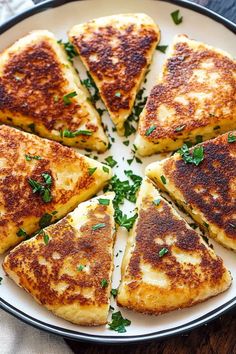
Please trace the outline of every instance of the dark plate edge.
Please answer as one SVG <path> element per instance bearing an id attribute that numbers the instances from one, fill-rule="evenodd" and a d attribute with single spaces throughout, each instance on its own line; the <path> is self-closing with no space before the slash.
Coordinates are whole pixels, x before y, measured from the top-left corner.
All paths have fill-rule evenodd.
<path id="1" fill-rule="evenodd" d="M 150 334 L 124 337 L 122 336 L 110 336 L 92 335 L 65 329 L 51 325 L 49 325 L 26 314 L 0 298 L 0 308 L 2 309 L 24 322 L 31 325 L 36 328 L 70 339 L 100 344 L 128 344 L 135 343 L 157 339 L 162 339 L 179 334 L 182 334 L 187 332 L 202 325 L 210 322 L 231 309 L 236 306 L 236 297 L 207 314 L 199 318 L 184 325 L 179 326 L 172 329 L 156 332 Z M 2 34 L 15 25 L 27 18 L 38 13 L 66 4 L 70 2 L 80 1 L 82 0 L 48 0 L 31 8 L 20 14 L 13 17 L 2 25 L 0 27 L 0 34 Z M 158 0 L 163 1 L 195 11 L 208 17 L 223 25 L 232 32 L 236 34 L 236 24 L 217 14 L 213 11 L 202 6 L 185 0 Z"/>

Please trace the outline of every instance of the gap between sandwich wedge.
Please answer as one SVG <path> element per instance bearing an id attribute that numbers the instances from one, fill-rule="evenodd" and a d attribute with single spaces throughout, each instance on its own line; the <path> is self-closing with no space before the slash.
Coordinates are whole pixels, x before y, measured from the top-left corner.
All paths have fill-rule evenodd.
<path id="1" fill-rule="evenodd" d="M 225 267 L 221 258 L 217 256 L 198 233 L 192 229 L 167 201 L 161 197 L 159 193 L 150 180 L 146 178 L 141 186 L 137 201 L 138 215 L 135 225 L 129 236 L 122 265 L 122 275 L 117 298 L 118 305 L 143 313 L 158 315 L 169 311 L 192 306 L 208 299 L 228 289 L 232 281 L 230 273 Z"/>
<path id="2" fill-rule="evenodd" d="M 78 75 L 68 59 L 66 52 L 52 33 L 46 30 L 35 30 L 20 39 L 0 54 L 0 122 L 22 128 L 23 130 L 35 133 L 43 137 L 61 142 L 65 145 L 77 147 L 82 149 L 86 148 L 100 152 L 104 152 L 108 147 L 108 140 L 102 128 L 100 116 L 90 100 L 89 93 L 81 83 Z"/>
<path id="3" fill-rule="evenodd" d="M 14 128 L 2 125 L 0 128 L 0 148 L 1 154 L 0 185 L 1 222 L 0 227 L 0 253 L 4 253 L 9 248 L 14 246 L 40 229 L 61 218 L 71 211 L 81 202 L 90 198 L 103 188 L 112 176 L 112 172 L 109 167 L 82 155 L 70 148 L 64 146 L 56 142 L 44 139 L 32 134 L 25 133 Z"/>
<path id="4" fill-rule="evenodd" d="M 100 93 L 100 95 L 116 128 L 119 135 L 124 135 L 124 123 L 131 113 L 134 104 L 135 98 L 143 81 L 157 44 L 160 39 L 160 31 L 157 25 L 147 14 L 138 13 L 136 14 L 124 14 L 102 17 L 83 24 L 76 25 L 70 30 L 68 34 L 70 42 L 74 45 L 79 54 L 80 58 L 93 79 Z"/>
<path id="5" fill-rule="evenodd" d="M 31 294 L 36 301 L 58 316 L 76 324 L 92 326 L 106 324 L 109 310 L 110 300 L 111 281 L 113 266 L 113 248 L 115 237 L 114 210 L 112 202 L 115 194 L 110 192 L 82 203 L 71 213 L 55 224 L 49 226 L 32 238 L 21 243 L 8 254 L 3 263 L 3 267 L 7 275 L 21 287 Z"/>

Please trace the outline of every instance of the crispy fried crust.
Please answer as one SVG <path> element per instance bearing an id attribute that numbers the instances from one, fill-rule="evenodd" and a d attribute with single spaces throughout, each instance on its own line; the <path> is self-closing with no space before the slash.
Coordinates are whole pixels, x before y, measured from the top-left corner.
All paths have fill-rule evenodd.
<path id="1" fill-rule="evenodd" d="M 22 243 L 12 251 L 5 259 L 3 266 L 6 273 L 20 286 L 26 290 L 41 304 L 59 316 L 77 324 L 92 325 L 98 325 L 106 323 L 109 307 L 111 283 L 114 235 L 114 225 L 112 200 L 115 193 L 109 193 L 101 197 L 111 200 L 108 206 L 99 204 L 97 198 L 85 203 L 80 204 L 77 209 L 59 222 L 46 228 L 43 232 L 30 240 Z M 93 231 L 93 226 L 101 223 L 106 225 L 102 228 Z M 102 286 L 102 280 L 107 280 L 107 286 Z M 45 234 L 50 238 L 45 244 Z M 81 270 L 79 266 L 85 266 Z"/>
<path id="2" fill-rule="evenodd" d="M 205 140 L 211 138 L 230 130 L 236 128 L 236 62 L 228 53 L 189 39 L 185 35 L 180 35 L 175 38 L 167 60 L 163 68 L 163 72 L 158 84 L 153 88 L 149 97 L 145 108 L 141 115 L 137 138 L 135 143 L 141 155 L 148 155 L 155 152 L 170 151 L 174 150 L 181 146 L 186 140 L 196 143 L 198 134 Z M 146 132 L 151 127 L 157 127 L 147 136 Z"/>
<path id="3" fill-rule="evenodd" d="M 152 164 L 147 167 L 146 174 L 163 189 L 165 189 L 180 205 L 184 207 L 201 226 L 209 231 L 210 236 L 214 238 L 223 245 L 236 251 L 236 208 L 235 204 L 236 192 L 235 181 L 236 161 L 236 142 L 228 143 L 228 133 L 202 144 L 204 151 L 204 160 L 197 166 L 190 164 L 186 164 L 179 154 L 176 154 L 172 157 L 157 163 Z M 165 176 L 166 180 L 165 185 L 161 179 L 161 175 Z M 236 132 L 231 133 L 236 136 Z"/>
<path id="4" fill-rule="evenodd" d="M 142 184 L 137 204 L 138 208 L 138 218 L 133 230 L 130 234 L 122 266 L 122 278 L 117 299 L 119 305 L 141 312 L 153 314 L 158 314 L 181 308 L 188 307 L 205 300 L 227 289 L 231 283 L 231 276 L 224 266 L 223 262 L 203 240 L 200 235 L 195 232 L 159 194 L 150 181 L 146 179 Z M 158 253 L 167 248 L 167 253 L 162 256 Z M 158 205 L 153 204 L 156 199 L 160 201 Z"/>
<path id="5" fill-rule="evenodd" d="M 122 134 L 124 122 L 131 112 L 136 94 L 144 77 L 147 68 L 151 61 L 152 55 L 156 45 L 160 38 L 160 32 L 157 26 L 151 18 L 144 14 L 122 14 L 97 19 L 84 24 L 75 26 L 70 30 L 69 35 L 70 41 L 75 45 L 83 62 L 92 76 L 100 92 L 102 99 L 106 105 L 113 122 L 117 125 L 118 132 Z"/>
<path id="6" fill-rule="evenodd" d="M 19 126 L 27 131 L 32 131 L 44 137 L 59 141 L 66 145 L 74 146 L 82 148 L 88 148 L 100 151 L 105 151 L 108 143 L 102 128 L 99 115 L 88 99 L 88 93 L 82 86 L 79 79 L 71 65 L 67 59 L 66 55 L 60 44 L 58 44 L 53 34 L 47 31 L 34 31 L 14 44 L 0 55 L 0 121 L 12 125 Z M 61 136 L 60 132 L 67 129 L 71 131 L 82 130 L 89 130 L 93 135 L 79 135 L 74 138 L 68 138 Z M 70 99 L 70 104 L 65 104 L 63 97 L 72 92 L 76 92 L 76 96 Z"/>
<path id="7" fill-rule="evenodd" d="M 79 154 L 74 151 L 55 142 L 40 138 L 31 134 L 25 133 L 7 126 L 0 126 L 0 206 L 1 210 L 0 231 L 0 253 L 2 253 L 10 247 L 22 241 L 22 237 L 16 235 L 20 228 L 24 229 L 27 234 L 31 234 L 40 228 L 39 221 L 42 216 L 46 213 L 57 212 L 51 220 L 59 219 L 74 208 L 78 203 L 87 199 L 98 192 L 111 177 L 111 172 L 104 172 L 100 163 Z M 51 188 L 52 199 L 49 203 L 45 203 L 39 193 L 34 193 L 29 183 L 29 178 L 41 183 L 44 183 L 42 173 L 50 174 L 52 181 Z M 25 155 L 34 156 L 39 156 L 40 160 L 33 159 L 27 162 Z M 90 168 L 97 168 L 95 172 L 91 175 L 89 171 Z"/>

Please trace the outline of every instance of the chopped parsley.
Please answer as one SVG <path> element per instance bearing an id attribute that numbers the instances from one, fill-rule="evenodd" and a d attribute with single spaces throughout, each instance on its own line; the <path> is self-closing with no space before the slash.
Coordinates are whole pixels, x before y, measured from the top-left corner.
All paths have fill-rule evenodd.
<path id="1" fill-rule="evenodd" d="M 173 12 L 172 11 L 171 16 L 173 21 L 176 25 L 180 25 L 178 24 L 182 23 L 183 19 L 183 18 L 184 17 L 180 16 L 180 12 L 181 11 L 177 10 Z"/>
<path id="2" fill-rule="evenodd" d="M 51 191 L 50 190 L 52 183 L 52 178 L 50 174 L 46 173 L 42 173 L 41 175 L 44 181 L 45 182 L 41 183 L 31 178 L 28 179 L 28 182 L 32 189 L 33 193 L 37 193 L 41 196 L 42 200 L 46 203 L 50 202 L 52 199 Z"/>
<path id="3" fill-rule="evenodd" d="M 88 168 L 88 172 L 90 176 L 94 174 L 93 173 L 97 170 L 97 167 L 93 167 L 95 168 Z"/>
<path id="4" fill-rule="evenodd" d="M 146 130 L 145 135 L 148 136 L 156 129 L 156 126 L 152 125 L 154 126 L 152 126 Z"/>
<path id="5" fill-rule="evenodd" d="M 229 133 L 228 136 L 228 142 L 231 143 L 236 142 L 236 136 L 234 135 L 232 134 L 234 133 Z"/>
<path id="6" fill-rule="evenodd" d="M 181 125 L 177 127 L 176 127 L 174 131 L 177 132 L 179 132 L 183 130 L 186 126 L 184 123 L 183 125 Z"/>
<path id="7" fill-rule="evenodd" d="M 0 286 L 1 284 L 3 279 L 4 278 L 0 277 Z"/>
<path id="8" fill-rule="evenodd" d="M 117 165 L 117 161 L 114 160 L 112 156 L 107 156 L 109 157 L 105 158 L 106 164 L 110 166 L 111 168 Z"/>
<path id="9" fill-rule="evenodd" d="M 73 62 L 73 58 L 78 55 L 76 51 L 74 46 L 69 42 L 63 42 L 62 40 L 58 40 L 58 43 L 62 45 L 63 45 L 64 48 L 67 54 L 68 61 Z"/>
<path id="10" fill-rule="evenodd" d="M 49 243 L 49 236 L 44 232 L 43 236 L 44 242 L 46 245 Z"/>
<path id="11" fill-rule="evenodd" d="M 168 249 L 164 247 L 164 248 L 161 249 L 158 254 L 160 258 L 164 256 L 164 255 L 168 253 Z"/>
<path id="12" fill-rule="evenodd" d="M 165 54 L 168 47 L 168 45 L 161 45 L 159 46 L 160 45 L 156 46 L 156 50 L 157 50 Z"/>
<path id="13" fill-rule="evenodd" d="M 36 124 L 32 123 L 28 125 L 28 128 L 32 131 L 30 132 L 35 133 L 35 125 Z"/>
<path id="14" fill-rule="evenodd" d="M 118 293 L 118 289 L 113 288 L 112 290 L 111 288 L 111 292 L 110 292 L 113 297 L 116 297 Z"/>
<path id="15" fill-rule="evenodd" d="M 125 327 L 130 325 L 131 323 L 131 321 L 123 317 L 120 311 L 119 311 L 112 314 L 112 321 L 109 323 L 108 324 L 110 330 L 113 330 L 118 332 L 119 333 L 124 333 L 126 332 L 126 328 Z"/>
<path id="16" fill-rule="evenodd" d="M 209 228 L 209 224 L 205 222 L 203 222 L 203 225 L 207 228 Z"/>
<path id="17" fill-rule="evenodd" d="M 100 223 L 96 224 L 97 225 L 92 226 L 92 230 L 94 230 L 94 231 L 99 229 L 102 228 L 103 228 L 107 225 L 104 223 Z"/>
<path id="18" fill-rule="evenodd" d="M 123 143 L 125 146 L 129 146 L 129 142 L 130 144 L 129 140 L 125 140 L 127 141 L 123 141 Z"/>
<path id="19" fill-rule="evenodd" d="M 127 231 L 131 231 L 130 230 L 133 226 L 134 223 L 138 216 L 138 214 L 137 213 L 132 216 L 129 219 L 125 213 L 124 215 L 120 209 L 115 209 L 115 220 L 118 225 L 127 229 Z"/>
<path id="20" fill-rule="evenodd" d="M 159 197 L 157 200 L 156 198 L 153 202 L 154 205 L 158 206 L 160 204 L 161 200 Z"/>
<path id="21" fill-rule="evenodd" d="M 79 265 L 77 268 L 78 271 L 82 271 L 85 267 L 84 265 Z"/>
<path id="22" fill-rule="evenodd" d="M 98 200 L 99 204 L 103 205 L 107 205 L 106 206 L 110 204 L 110 200 L 108 199 L 99 198 Z"/>
<path id="23" fill-rule="evenodd" d="M 163 184 L 166 184 L 166 179 L 164 175 L 163 176 L 162 174 L 160 178 Z"/>
<path id="24" fill-rule="evenodd" d="M 196 144 L 198 144 L 202 142 L 203 141 L 203 137 L 201 135 L 197 135 L 196 138 Z"/>
<path id="25" fill-rule="evenodd" d="M 77 97 L 77 93 L 74 91 L 72 92 L 71 92 L 63 96 L 63 100 L 65 105 L 70 105 L 72 103 L 71 98 L 75 97 L 76 95 Z"/>
<path id="26" fill-rule="evenodd" d="M 136 132 L 136 125 L 139 119 L 139 117 L 146 103 L 147 99 L 148 98 L 143 96 L 144 94 L 145 88 L 142 88 L 137 94 L 136 96 L 135 103 L 134 105 L 131 113 L 127 120 L 126 120 L 124 124 L 125 132 L 124 134 L 126 138 Z"/>
<path id="27" fill-rule="evenodd" d="M 105 173 L 109 173 L 110 170 L 108 170 L 110 169 L 105 166 L 102 167 L 102 168 Z"/>
<path id="28" fill-rule="evenodd" d="M 46 213 L 44 214 L 43 214 L 39 221 L 39 225 L 41 229 L 42 228 L 46 227 L 51 223 L 53 216 L 52 214 Z"/>
<path id="29" fill-rule="evenodd" d="M 88 71 L 87 72 L 87 77 L 86 79 L 82 81 L 82 83 L 89 91 L 91 95 L 91 101 L 94 105 L 100 98 L 99 91 L 93 79 Z"/>
<path id="30" fill-rule="evenodd" d="M 90 136 L 92 135 L 92 131 L 86 130 L 81 130 L 71 131 L 66 129 L 61 131 L 60 130 L 60 135 L 63 139 L 63 137 L 69 138 L 73 138 L 77 136 L 82 135 Z"/>
<path id="31" fill-rule="evenodd" d="M 101 287 L 104 288 L 108 287 L 108 281 L 106 279 L 102 279 L 101 282 Z"/>
<path id="32" fill-rule="evenodd" d="M 121 93 L 119 91 L 115 93 L 115 97 L 121 97 Z"/>
<path id="33" fill-rule="evenodd" d="M 26 161 L 31 161 L 33 159 L 37 160 L 41 160 L 42 158 L 40 156 L 36 155 L 32 156 L 34 155 L 25 154 L 25 157 Z"/>
<path id="34" fill-rule="evenodd" d="M 178 150 L 178 152 L 182 157 L 185 163 L 191 163 L 196 165 L 197 167 L 204 159 L 204 151 L 203 146 L 195 147 L 191 156 L 188 146 L 185 144 L 184 144 L 181 149 Z"/>
<path id="35" fill-rule="evenodd" d="M 28 235 L 24 229 L 20 228 L 16 234 L 18 237 L 23 237 L 27 238 L 28 236 Z"/>

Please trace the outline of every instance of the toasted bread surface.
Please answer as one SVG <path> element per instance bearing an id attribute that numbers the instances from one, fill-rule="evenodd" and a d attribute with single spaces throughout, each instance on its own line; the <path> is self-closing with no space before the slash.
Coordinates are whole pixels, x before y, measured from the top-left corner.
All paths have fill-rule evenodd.
<path id="1" fill-rule="evenodd" d="M 114 234 L 114 212 L 112 202 L 115 193 L 108 193 L 102 196 L 80 204 L 74 211 L 55 224 L 48 227 L 36 236 L 20 244 L 5 258 L 3 266 L 6 273 L 21 287 L 30 293 L 36 301 L 60 317 L 77 324 L 86 325 L 100 325 L 106 323 L 109 309 L 112 269 Z M 99 198 L 104 198 L 109 201 L 109 205 L 99 205 Z M 96 229 L 96 225 L 102 225 L 102 227 Z"/>
<path id="2" fill-rule="evenodd" d="M 201 236 L 188 225 L 185 221 L 166 200 L 162 198 L 149 179 L 145 179 L 142 183 L 137 202 L 138 218 L 128 240 L 125 254 L 122 265 L 122 277 L 117 299 L 119 305 L 137 311 L 156 315 L 173 310 L 191 306 L 197 303 L 201 302 L 226 290 L 231 285 L 231 275 L 224 266 L 223 262 L 205 242 Z"/>
<path id="3" fill-rule="evenodd" d="M 109 168 L 104 171 L 101 163 L 81 155 L 73 150 L 58 143 L 38 137 L 32 134 L 25 133 L 10 127 L 2 125 L 0 128 L 0 209 L 1 213 L 0 228 L 0 253 L 2 253 L 39 229 L 45 222 L 45 218 L 51 222 L 62 217 L 77 206 L 77 204 L 91 197 L 99 191 L 111 177 L 111 171 Z"/>
<path id="4" fill-rule="evenodd" d="M 235 178 L 236 164 L 236 142 L 227 142 L 231 135 L 236 136 L 235 132 L 224 134 L 216 138 L 201 144 L 204 152 L 204 159 L 197 167 L 193 164 L 185 162 L 179 153 L 158 163 L 154 163 L 148 166 L 145 173 L 162 189 L 168 192 L 173 199 L 186 210 L 201 227 L 210 233 L 209 235 L 226 247 L 236 251 L 236 208 L 235 204 L 236 192 Z M 193 153 L 193 148 L 189 150 Z"/>
<path id="5" fill-rule="evenodd" d="M 159 152 L 175 150 L 181 146 L 185 140 L 194 143 L 204 141 L 236 128 L 236 62 L 228 53 L 205 44 L 191 39 L 184 35 L 180 35 L 175 37 L 174 41 L 171 47 L 158 82 L 153 88 L 148 99 L 145 107 L 140 117 L 138 132 L 135 143 L 139 154 L 144 156 Z"/>
<path id="6" fill-rule="evenodd" d="M 43 137 L 61 142 L 66 145 L 82 148 L 87 148 L 101 152 L 105 151 L 108 146 L 108 141 L 101 125 L 100 117 L 90 101 L 88 92 L 82 85 L 78 76 L 70 63 L 67 59 L 67 54 L 51 32 L 44 30 L 39 30 L 32 32 L 19 40 L 0 54 L 0 121 L 6 124 L 20 127 L 25 130 L 30 132 L 34 132 Z"/>
<path id="7" fill-rule="evenodd" d="M 159 29 L 153 20 L 146 14 L 123 14 L 99 18 L 84 24 L 74 26 L 69 32 L 69 36 L 70 40 L 77 49 L 81 59 L 93 78 L 100 92 L 101 97 L 105 104 L 119 134 L 123 135 L 124 131 L 124 123 L 130 114 L 134 103 L 135 97 L 143 80 L 147 68 L 151 61 L 154 50 L 160 38 L 160 33 Z"/>

